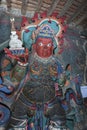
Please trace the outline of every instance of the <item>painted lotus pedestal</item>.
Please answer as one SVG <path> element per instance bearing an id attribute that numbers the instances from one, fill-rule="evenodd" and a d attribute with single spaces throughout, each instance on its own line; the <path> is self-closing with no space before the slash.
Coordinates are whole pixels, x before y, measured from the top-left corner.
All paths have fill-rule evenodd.
<path id="1" fill-rule="evenodd" d="M 63 50 L 60 40 L 59 42 L 57 38 L 61 39 L 65 28 L 63 26 L 56 18 L 50 18 L 43 19 L 33 24 L 26 27 L 22 32 L 22 42 L 18 38 L 15 32 L 11 34 L 11 39 L 9 44 L 10 48 L 4 48 L 5 54 L 2 59 L 2 64 L 1 68 L 2 70 L 1 75 L 3 83 L 3 87 L 2 88 L 6 87 L 7 89 L 7 90 L 3 89 L 3 91 L 0 91 L 1 93 L 1 103 L 2 103 L 0 107 L 1 111 L 1 114 L 4 113 L 3 121 L 0 125 L 5 125 L 5 129 L 8 130 L 14 129 L 41 130 L 65 130 L 68 128 L 71 130 L 75 129 L 74 128 L 75 116 L 77 108 L 79 109 L 78 105 L 79 106 L 82 105 L 82 101 L 81 94 L 79 88 L 79 82 L 74 82 L 71 78 L 71 69 L 69 69 L 69 65 L 67 66 L 66 73 L 63 66 L 63 65 L 60 61 L 57 56 L 57 54 L 61 54 Z M 7 117 L 5 113 L 5 111 L 2 107 L 3 105 L 7 111 L 8 109 L 8 112 L 9 116 Z M 6 93 L 8 89 L 9 89 L 10 93 Z M 6 118 L 8 120 L 5 120 L 5 116 Z M 70 120 L 71 122 L 68 121 Z"/>

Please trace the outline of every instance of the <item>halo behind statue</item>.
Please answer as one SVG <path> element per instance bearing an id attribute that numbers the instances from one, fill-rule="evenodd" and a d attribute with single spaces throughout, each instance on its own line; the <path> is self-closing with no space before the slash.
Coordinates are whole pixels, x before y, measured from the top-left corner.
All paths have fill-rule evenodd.
<path id="1" fill-rule="evenodd" d="M 32 43 L 33 45 L 38 37 L 51 38 L 53 40 L 53 44 L 55 49 L 55 53 L 58 52 L 60 47 L 58 46 L 60 46 L 59 39 L 62 38 L 63 38 L 63 32 L 65 32 L 66 28 L 66 26 L 63 26 L 63 24 L 60 19 L 57 19 L 53 17 L 48 17 L 50 18 L 45 18 L 41 20 L 36 21 L 35 23 L 31 24 L 25 28 L 26 29 L 22 31 L 22 40 L 24 44 L 24 46 L 30 50 L 32 45 Z M 33 39 L 32 35 L 35 35 Z"/>

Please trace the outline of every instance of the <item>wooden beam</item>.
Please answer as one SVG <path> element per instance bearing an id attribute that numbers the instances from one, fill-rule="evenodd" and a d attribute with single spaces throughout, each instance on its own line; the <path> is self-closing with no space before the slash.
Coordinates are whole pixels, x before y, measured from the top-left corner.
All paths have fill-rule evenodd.
<path id="1" fill-rule="evenodd" d="M 28 0 L 28 3 L 37 5 L 37 0 Z"/>
<path id="2" fill-rule="evenodd" d="M 78 25 L 84 20 L 87 18 L 87 14 L 86 13 L 80 18 L 78 18 L 80 19 L 76 21 L 75 24 Z"/>
<path id="3" fill-rule="evenodd" d="M 7 7 L 9 13 L 11 9 L 11 0 L 6 0 L 7 4 Z"/>
<path id="4" fill-rule="evenodd" d="M 22 1 L 15 0 L 11 0 L 12 3 L 20 4 L 21 6 L 22 2 Z"/>
<path id="5" fill-rule="evenodd" d="M 75 0 L 67 0 L 66 4 L 64 6 L 59 14 L 59 16 L 63 16 L 70 7 L 74 1 Z"/>
<path id="6" fill-rule="evenodd" d="M 27 0 L 22 0 L 21 13 L 22 15 L 26 15 L 27 7 Z"/>
<path id="7" fill-rule="evenodd" d="M 15 4 L 11 4 L 11 5 L 13 8 L 21 10 L 21 5 L 17 4 L 19 5 Z M 35 7 L 29 7 L 28 5 L 27 10 L 28 11 L 36 11 Z"/>
<path id="8" fill-rule="evenodd" d="M 43 3 L 43 0 L 38 0 L 38 4 L 36 10 L 36 12 L 39 12 Z"/>
<path id="9" fill-rule="evenodd" d="M 20 9 L 21 11 L 21 6 L 22 5 L 18 4 L 11 3 L 11 7 L 14 8 Z"/>
<path id="10" fill-rule="evenodd" d="M 68 19 L 67 23 L 69 23 L 75 19 L 84 9 L 87 5 L 87 0 L 85 0 L 77 9 L 73 15 Z"/>
<path id="11" fill-rule="evenodd" d="M 52 3 L 47 13 L 48 16 L 52 14 L 55 9 L 60 1 L 61 0 L 52 0 Z"/>

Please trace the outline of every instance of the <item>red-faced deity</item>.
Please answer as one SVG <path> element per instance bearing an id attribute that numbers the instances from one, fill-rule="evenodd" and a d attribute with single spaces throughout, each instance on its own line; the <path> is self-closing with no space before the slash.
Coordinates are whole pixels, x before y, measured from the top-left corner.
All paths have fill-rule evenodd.
<path id="1" fill-rule="evenodd" d="M 37 55 L 41 57 L 42 58 L 46 58 L 50 57 L 53 53 L 53 43 L 51 38 L 38 38 L 36 42 L 36 51 Z"/>

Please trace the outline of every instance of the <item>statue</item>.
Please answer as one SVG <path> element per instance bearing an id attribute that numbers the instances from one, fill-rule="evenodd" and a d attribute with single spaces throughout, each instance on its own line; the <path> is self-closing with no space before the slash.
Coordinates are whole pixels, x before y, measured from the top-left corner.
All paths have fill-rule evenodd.
<path id="1" fill-rule="evenodd" d="M 2 60 L 2 71 L 1 75 L 3 79 L 9 82 L 9 84 L 14 86 L 14 91 L 12 91 L 11 97 L 7 101 L 11 100 L 11 104 L 10 107 L 12 114 L 10 118 L 9 122 L 6 127 L 6 130 L 10 130 L 11 128 L 15 129 L 22 128 L 26 129 L 27 124 L 29 129 L 42 130 L 51 129 L 52 125 L 53 121 L 55 125 L 52 129 L 55 129 L 55 127 L 60 130 L 62 129 L 66 130 L 66 112 L 65 108 L 62 103 L 63 101 L 63 96 L 66 91 L 61 87 L 61 82 L 60 84 L 61 79 L 63 82 L 63 88 L 64 86 L 69 81 L 67 80 L 62 80 L 64 74 L 64 70 L 63 69 L 62 64 L 55 55 L 55 53 L 60 53 L 63 48 L 59 47 L 62 45 L 58 44 L 58 39 L 59 35 L 61 38 L 62 29 L 62 25 L 58 23 L 57 19 L 51 18 L 53 19 L 46 18 L 48 19 L 44 19 L 37 24 L 31 25 L 26 28 L 29 31 L 23 30 L 22 35 L 24 46 L 25 47 L 22 47 L 22 43 L 18 38 L 15 31 L 13 32 L 11 36 L 11 40 L 9 44 L 10 48 L 9 49 L 5 48 L 4 50 L 6 54 Z M 5 66 L 6 62 L 8 64 Z M 68 75 L 66 74 L 65 74 L 66 77 Z M 16 39 L 15 41 L 14 43 L 14 39 Z M 6 73 L 3 72 L 5 71 Z"/>

